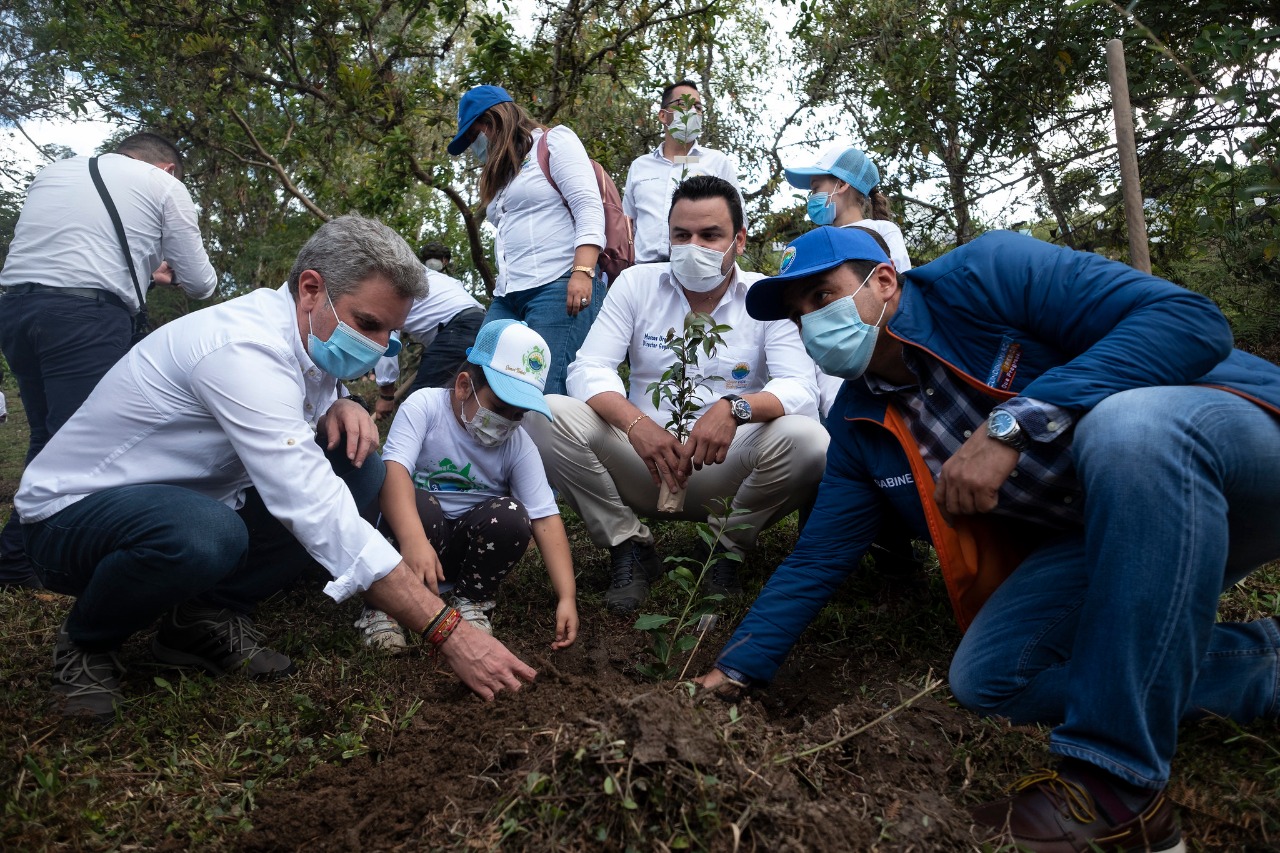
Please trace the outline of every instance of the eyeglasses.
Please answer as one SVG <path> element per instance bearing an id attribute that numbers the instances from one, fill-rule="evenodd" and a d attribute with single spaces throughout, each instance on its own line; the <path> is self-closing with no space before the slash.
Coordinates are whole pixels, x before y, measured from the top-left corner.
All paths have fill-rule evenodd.
<path id="1" fill-rule="evenodd" d="M 683 98 L 669 102 L 661 107 L 665 110 L 671 110 L 678 108 L 685 110 L 691 109 L 700 114 L 704 112 L 704 108 L 702 102 L 696 102 L 688 103 Z"/>

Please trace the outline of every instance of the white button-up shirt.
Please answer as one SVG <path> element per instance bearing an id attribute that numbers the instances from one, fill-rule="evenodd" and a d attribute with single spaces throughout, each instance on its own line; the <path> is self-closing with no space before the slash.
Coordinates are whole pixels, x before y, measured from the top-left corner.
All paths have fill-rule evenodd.
<path id="1" fill-rule="evenodd" d="M 468 293 L 462 282 L 441 272 L 424 267 L 428 283 L 428 296 L 414 300 L 402 330 L 408 333 L 425 348 L 433 342 L 441 326 L 468 309 L 484 311 L 484 307 Z M 375 368 L 375 378 L 379 385 L 393 384 L 400 378 L 399 360 L 398 356 L 380 359 Z"/>
<path id="2" fill-rule="evenodd" d="M 657 149 L 636 159 L 629 169 L 623 195 L 623 213 L 634 221 L 634 241 L 637 264 L 668 261 L 670 250 L 668 218 L 672 194 L 676 187 L 687 178 L 699 175 L 710 175 L 722 178 L 738 189 L 737 165 L 722 152 L 695 144 L 687 156 L 670 160 L 665 157 L 660 143 Z"/>
<path id="3" fill-rule="evenodd" d="M 487 217 L 497 229 L 495 248 L 498 271 L 494 292 L 495 296 L 532 289 L 549 283 L 570 273 L 576 247 L 583 245 L 603 246 L 605 237 L 604 208 L 593 167 L 582 143 L 568 127 L 558 126 L 548 131 L 549 170 L 559 189 L 559 194 L 545 178 L 537 160 L 537 145 L 543 131 L 533 130 L 531 147 L 515 177 L 499 192 L 486 208 Z"/>
<path id="4" fill-rule="evenodd" d="M 631 402 L 663 426 L 668 422 L 672 408 L 666 400 L 661 411 L 655 408 L 648 385 L 659 380 L 675 358 L 663 345 L 669 329 L 680 331 L 691 308 L 684 292 L 670 274 L 668 262 L 633 266 L 622 273 L 610 290 L 574 362 L 568 367 L 567 388 L 569 395 L 583 401 L 609 390 L 626 395 Z M 780 400 L 785 413 L 817 417 L 817 395 L 813 362 L 806 353 L 795 325 L 787 320 L 763 322 L 749 317 L 744 302 L 748 287 L 764 275 L 739 271 L 711 315 L 716 322 L 732 327 L 723 336 L 725 342 L 710 359 L 701 353 L 696 375 L 721 377 L 699 390 L 704 404 L 698 416 L 724 395 L 769 392 Z M 626 390 L 616 368 L 630 356 L 630 391 Z"/>
<path id="5" fill-rule="evenodd" d="M 135 312 L 138 302 L 126 260 L 110 217 L 92 182 L 88 169 L 89 157 L 80 156 L 48 164 L 31 183 L 0 278 L 0 288 L 31 282 L 53 287 L 95 288 L 113 293 Z M 145 296 L 152 272 L 168 259 L 180 286 L 194 298 L 205 298 L 213 292 L 217 278 L 203 245 L 193 200 L 182 183 L 156 166 L 118 154 L 106 154 L 98 159 L 101 176 L 120 216 L 141 289 Z"/>
<path id="6" fill-rule="evenodd" d="M 165 324 L 136 346 L 109 371 L 82 406 L 25 471 L 14 503 L 22 520 L 41 521 L 90 494 L 117 487 L 142 484 L 168 484 L 186 488 L 238 509 L 243 505 L 245 490 L 255 487 L 269 510 L 334 578 L 324 591 L 338 601 L 367 588 L 401 562 L 398 552 L 361 517 L 347 487 L 333 471 L 315 437 L 316 422 L 339 397 L 338 380 L 316 367 L 303 348 L 292 297 L 284 286 L 278 290 L 262 289 Z"/>

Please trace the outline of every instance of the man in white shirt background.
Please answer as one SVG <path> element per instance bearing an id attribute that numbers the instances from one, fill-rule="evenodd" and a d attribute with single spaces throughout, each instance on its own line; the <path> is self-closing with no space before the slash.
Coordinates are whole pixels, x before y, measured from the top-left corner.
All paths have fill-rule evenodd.
<path id="1" fill-rule="evenodd" d="M 356 594 L 419 633 L 450 612 L 359 512 L 375 504 L 386 471 L 376 453 L 377 428 L 362 406 L 344 397 L 339 381 L 364 375 L 388 351 L 391 331 L 402 326 L 412 301 L 424 292 L 423 268 L 403 239 L 377 221 L 346 215 L 327 223 L 302 247 L 285 287 L 260 290 L 168 323 L 130 351 L 28 467 L 15 498 L 31 563 L 49 589 L 78 597 L 56 640 L 52 699 L 61 713 L 113 717 L 121 697 L 116 651 L 126 638 L 162 619 L 151 650 L 163 662 L 272 680 L 294 671 L 289 658 L 270 649 L 248 616 L 256 604 L 317 563 L 334 578 L 324 589 L 337 602 Z M 437 644 L 441 653 L 470 688 L 486 699 L 536 674 L 496 641 L 462 623 Z"/>
<path id="2" fill-rule="evenodd" d="M 581 516 L 594 543 L 611 551 L 611 585 L 605 597 L 608 608 L 625 613 L 641 605 L 661 568 L 650 531 L 639 517 L 656 515 L 660 482 L 687 490 L 684 510 L 668 517 L 707 521 L 717 498 L 732 497 L 732 508 L 745 510 L 732 521 L 747 528 L 724 533 L 716 549 L 740 554 L 753 545 L 759 532 L 808 501 L 822 476 L 828 435 L 818 422 L 814 367 L 792 322 L 761 322 L 749 318 L 744 305 L 749 285 L 763 276 L 738 270 L 735 258 L 743 252 L 746 236 L 739 193 L 731 183 L 713 176 L 697 176 L 680 184 L 670 205 L 670 263 L 638 264 L 618 276 L 567 375 L 568 396 L 548 395 L 554 423 L 536 415 L 525 417 L 525 428 L 538 444 L 550 481 Z M 707 382 L 704 407 L 684 445 L 665 429 L 670 409 L 656 410 L 647 389 L 671 364 L 675 356 L 661 345 L 669 328 L 681 328 L 689 311 L 709 313 L 717 323 L 731 326 L 713 357 L 700 359 L 699 374 L 722 379 Z M 721 557 L 710 568 L 709 593 L 740 594 L 735 561 Z M 625 389 L 616 368 L 630 359 L 630 392 Z"/>
<path id="3" fill-rule="evenodd" d="M 719 151 L 697 144 L 702 132 L 704 117 L 702 99 L 695 82 L 685 79 L 668 85 L 662 91 L 659 103 L 658 119 L 665 129 L 663 140 L 655 150 L 636 159 L 629 169 L 623 194 L 623 213 L 632 220 L 636 264 L 661 262 L 669 260 L 668 214 L 673 192 L 685 179 L 699 175 L 719 176 L 738 189 L 737 166 L 729 157 Z"/>
<path id="4" fill-rule="evenodd" d="M 30 463 L 130 346 L 133 316 L 140 308 L 128 263 L 110 217 L 90 177 L 88 156 L 52 162 L 41 171 L 29 188 L 0 279 L 0 348 L 17 380 L 31 431 L 26 462 Z M 191 297 L 204 299 L 213 292 L 217 279 L 202 242 L 193 200 L 182 183 L 183 159 L 172 143 L 154 134 L 142 133 L 125 138 L 114 153 L 97 158 L 102 180 L 117 209 L 144 296 L 150 281 L 181 286 Z M 17 514 L 13 512 L 0 535 L 0 585 L 38 586 L 25 557 Z"/>
<path id="5" fill-rule="evenodd" d="M 485 309 L 466 289 L 464 283 L 447 274 L 452 251 L 440 242 L 427 242 L 418 253 L 426 271 L 428 290 L 427 296 L 415 300 L 401 331 L 407 333 L 423 347 L 415 379 L 407 394 L 428 387 L 440 387 L 452 381 L 466 357 L 466 348 L 473 344 L 483 322 Z M 398 357 L 381 359 L 374 371 L 380 392 L 379 399 L 375 405 L 375 420 L 389 417 L 395 409 L 396 385 L 400 377 Z"/>

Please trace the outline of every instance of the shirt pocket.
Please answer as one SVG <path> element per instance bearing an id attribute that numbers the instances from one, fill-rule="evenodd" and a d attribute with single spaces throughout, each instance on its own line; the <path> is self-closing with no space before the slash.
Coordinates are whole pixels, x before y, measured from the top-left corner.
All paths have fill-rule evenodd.
<path id="1" fill-rule="evenodd" d="M 764 380 L 760 373 L 764 368 L 761 351 L 755 347 L 720 347 L 710 365 L 708 375 L 715 375 L 721 377 L 720 386 L 728 393 L 739 393 L 749 388 L 757 389 L 763 386 Z"/>

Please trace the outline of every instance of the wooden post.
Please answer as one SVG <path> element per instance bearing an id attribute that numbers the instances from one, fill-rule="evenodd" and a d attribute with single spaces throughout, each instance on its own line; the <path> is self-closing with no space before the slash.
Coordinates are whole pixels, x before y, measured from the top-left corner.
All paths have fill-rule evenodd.
<path id="1" fill-rule="evenodd" d="M 1121 178 L 1121 185 L 1130 250 L 1131 266 L 1147 273 L 1151 273 L 1151 267 L 1140 180 L 1136 155 L 1136 146 L 1123 47 L 1121 39 L 1110 39 L 1106 46 L 1109 79 L 1113 102 L 1113 111 Z"/>

